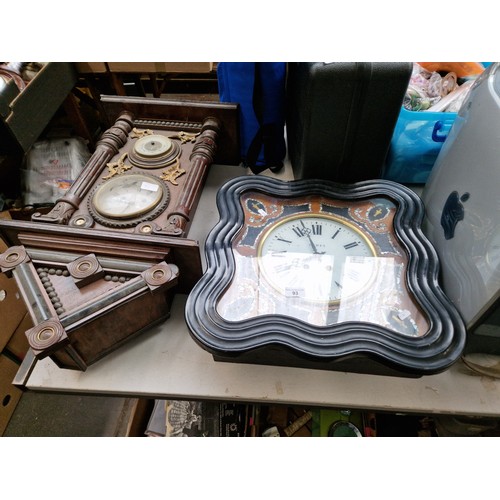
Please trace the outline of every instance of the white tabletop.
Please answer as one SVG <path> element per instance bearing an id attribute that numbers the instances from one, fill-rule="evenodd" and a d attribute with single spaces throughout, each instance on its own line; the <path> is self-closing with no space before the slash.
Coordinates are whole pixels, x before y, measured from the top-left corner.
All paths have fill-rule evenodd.
<path id="1" fill-rule="evenodd" d="M 185 295 L 175 295 L 171 316 L 167 321 L 134 339 L 82 372 L 58 368 L 50 359 L 37 362 L 26 384 L 29 390 L 72 393 L 82 393 L 167 399 L 212 400 L 273 403 L 385 411 L 493 416 L 500 416 L 500 380 L 472 374 L 460 360 L 448 370 L 440 374 L 418 378 L 405 378 L 308 369 L 223 362 L 214 362 L 212 355 L 196 344 L 190 335 L 184 319 Z M 199 241 L 202 249 L 207 234 L 218 218 L 215 202 L 215 193 L 224 180 L 247 173 L 243 168 L 213 165 L 188 236 Z M 290 172 L 286 170 L 275 177 L 290 179 Z"/>

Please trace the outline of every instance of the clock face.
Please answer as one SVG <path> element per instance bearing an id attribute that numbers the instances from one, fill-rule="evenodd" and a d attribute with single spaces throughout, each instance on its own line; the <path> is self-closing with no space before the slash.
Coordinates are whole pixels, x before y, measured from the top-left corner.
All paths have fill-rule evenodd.
<path id="1" fill-rule="evenodd" d="M 112 178 L 97 188 L 92 198 L 92 204 L 97 213 L 104 217 L 112 219 L 128 219 L 140 217 L 158 207 L 164 198 L 165 194 L 165 190 L 161 180 L 151 176 L 147 176 L 143 174 L 130 174 Z"/>
<path id="2" fill-rule="evenodd" d="M 333 302 L 355 295 L 367 287 L 374 276 L 376 259 L 375 247 L 357 227 L 332 216 L 307 214 L 288 217 L 271 226 L 263 236 L 258 252 L 258 264 L 267 281 L 286 297 L 302 297 L 313 301 L 326 300 Z"/>
<path id="3" fill-rule="evenodd" d="M 134 152 L 138 155 L 144 158 L 157 158 L 165 155 L 170 152 L 173 147 L 172 141 L 168 138 L 164 136 L 155 134 L 151 135 L 147 135 L 137 140 L 134 146 Z"/>
<path id="4" fill-rule="evenodd" d="M 240 201 L 246 220 L 232 245 L 232 253 L 235 263 L 235 273 L 231 284 L 218 302 L 217 310 L 226 319 L 235 321 L 266 314 L 290 316 L 313 325 L 323 326 L 352 321 L 364 321 L 384 326 L 402 335 L 415 336 L 424 335 L 429 326 L 417 303 L 409 297 L 405 276 L 408 259 L 394 232 L 393 223 L 396 207 L 390 199 L 380 197 L 348 202 L 325 197 L 306 195 L 290 199 L 276 197 L 250 191 L 242 196 Z"/>
<path id="5" fill-rule="evenodd" d="M 181 153 L 181 148 L 179 141 L 175 141 L 166 136 L 152 133 L 148 133 L 137 139 L 134 143 L 128 155 L 128 159 L 132 165 L 142 169 L 155 169 L 164 168 L 179 160 Z"/>

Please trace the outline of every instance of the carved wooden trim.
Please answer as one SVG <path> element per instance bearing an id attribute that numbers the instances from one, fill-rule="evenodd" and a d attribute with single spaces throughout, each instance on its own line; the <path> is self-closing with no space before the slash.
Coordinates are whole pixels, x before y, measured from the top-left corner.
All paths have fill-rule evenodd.
<path id="1" fill-rule="evenodd" d="M 57 365 L 64 368 L 84 370 L 91 364 L 138 333 L 137 324 L 141 330 L 168 317 L 173 288 L 178 284 L 179 267 L 162 261 L 151 264 L 135 259 L 122 264 L 118 256 L 98 258 L 94 253 L 81 255 L 67 251 L 47 251 L 37 248 L 31 255 L 29 249 L 19 246 L 9 248 L 2 256 L 16 255 L 16 259 L 9 259 L 11 272 L 26 303 L 34 326 L 25 333 L 35 358 L 40 359 L 50 356 Z"/>
<path id="2" fill-rule="evenodd" d="M 5 273 L 9 273 L 10 271 L 21 263 L 30 261 L 29 255 L 28 255 L 24 246 L 14 246 L 7 249 L 4 253 L 0 254 L 0 271 Z"/>
<path id="3" fill-rule="evenodd" d="M 101 174 L 107 163 L 126 144 L 128 136 L 133 126 L 133 118 L 130 113 L 124 112 L 118 118 L 113 126 L 105 132 L 97 143 L 96 150 L 85 166 L 83 172 L 78 177 L 64 196 L 57 201 L 53 209 L 48 214 L 42 214 L 37 212 L 32 215 L 32 220 L 34 221 L 58 224 L 67 224 L 84 197 Z"/>
<path id="4" fill-rule="evenodd" d="M 26 221 L 15 221 L 0 219 L 0 234 L 8 246 L 14 246 L 23 245 L 27 248 L 49 252 L 62 250 L 68 252 L 75 252 L 81 255 L 95 253 L 99 258 L 107 256 L 132 261 L 139 256 L 141 261 L 148 262 L 152 265 L 163 260 L 176 264 L 180 268 L 179 283 L 179 293 L 188 293 L 201 276 L 202 272 L 201 256 L 198 241 L 186 238 L 181 238 L 165 235 L 160 238 L 150 234 L 153 229 L 150 223 L 145 223 L 146 230 L 140 233 L 140 238 L 131 234 L 100 231 L 83 228 L 76 233 L 74 229 L 63 225 L 42 224 Z"/>
<path id="5" fill-rule="evenodd" d="M 220 123 L 216 118 L 210 117 L 203 122 L 201 134 L 197 138 L 190 156 L 190 167 L 182 195 L 178 201 L 176 207 L 171 211 L 171 215 L 167 222 L 167 226 L 154 232 L 174 235 L 181 234 L 190 220 L 191 212 L 195 207 L 199 197 L 207 175 L 208 167 L 214 160 L 217 147 L 217 139 L 220 128 Z"/>
<path id="6" fill-rule="evenodd" d="M 160 263 L 141 273 L 143 278 L 151 291 L 158 289 L 160 287 L 165 287 L 167 283 L 169 288 L 176 285 L 179 271 L 177 267 L 168 265 L 165 263 Z"/>
<path id="7" fill-rule="evenodd" d="M 135 123 L 140 123 L 144 126 L 151 121 L 159 120 L 164 121 L 196 123 L 201 124 L 207 116 L 214 116 L 221 124 L 221 128 L 217 153 L 215 160 L 218 164 L 233 165 L 239 165 L 241 161 L 239 130 L 239 105 L 235 103 L 228 103 L 197 101 L 173 101 L 168 99 L 118 96 L 101 96 L 101 102 L 110 122 L 113 122 L 121 111 L 127 110 L 135 116 Z"/>
<path id="8" fill-rule="evenodd" d="M 96 256 L 92 254 L 80 257 L 66 265 L 69 273 L 74 279 L 76 286 L 80 288 L 102 277 L 104 270 Z"/>
<path id="9" fill-rule="evenodd" d="M 201 130 L 202 124 L 201 122 L 191 122 L 170 120 L 154 119 L 135 119 L 134 122 L 135 125 L 141 128 L 147 128 L 151 127 L 156 129 L 165 130 L 177 130 L 180 132 L 192 129 L 193 133 L 197 133 Z"/>
<path id="10" fill-rule="evenodd" d="M 39 358 L 44 357 L 68 344 L 69 340 L 65 330 L 60 321 L 56 318 L 51 318 L 38 324 L 25 332 L 29 343 L 35 354 Z"/>

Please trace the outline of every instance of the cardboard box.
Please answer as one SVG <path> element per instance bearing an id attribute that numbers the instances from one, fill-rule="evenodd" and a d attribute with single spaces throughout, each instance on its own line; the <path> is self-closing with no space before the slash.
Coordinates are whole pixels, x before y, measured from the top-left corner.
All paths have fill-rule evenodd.
<path id="1" fill-rule="evenodd" d="M 69 94 L 77 81 L 77 74 L 73 63 L 67 62 L 48 62 L 43 67 L 29 83 L 23 91 L 16 90 L 15 95 L 10 92 L 0 94 L 0 109 L 4 118 L 4 128 L 8 131 L 10 139 L 14 140 L 16 145 L 21 148 L 24 153 L 28 151 L 41 134 Z"/>
<path id="2" fill-rule="evenodd" d="M 107 66 L 105 62 L 74 62 L 77 73 L 104 73 L 108 71 Z"/>
<path id="3" fill-rule="evenodd" d="M 22 395 L 22 390 L 13 385 L 12 382 L 18 370 L 18 365 L 13 361 L 3 354 L 0 354 L 0 435 L 3 435 L 15 409 Z"/>
<path id="4" fill-rule="evenodd" d="M 213 62 L 108 62 L 107 65 L 111 72 L 125 73 L 129 72 L 134 73 L 207 73 L 212 71 L 213 67 Z"/>
<path id="5" fill-rule="evenodd" d="M 140 398 L 138 399 L 134 399 L 132 409 L 128 420 L 126 434 L 127 437 L 146 437 L 146 432 L 149 421 L 155 405 L 155 399 L 150 399 Z"/>
<path id="6" fill-rule="evenodd" d="M 21 363 L 30 347 L 30 346 L 25 332 L 34 326 L 31 317 L 27 311 L 26 313 L 5 347 L 5 351 L 6 351 L 14 357 Z"/>

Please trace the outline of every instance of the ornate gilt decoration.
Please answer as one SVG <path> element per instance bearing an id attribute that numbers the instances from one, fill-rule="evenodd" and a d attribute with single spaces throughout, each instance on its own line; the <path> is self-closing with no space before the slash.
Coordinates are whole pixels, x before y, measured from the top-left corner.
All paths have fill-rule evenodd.
<path id="1" fill-rule="evenodd" d="M 183 131 L 180 131 L 179 133 L 173 136 L 168 137 L 170 138 L 179 139 L 183 145 L 184 143 L 190 142 L 195 143 L 196 139 L 200 134 L 201 133 L 191 133 Z"/>
<path id="2" fill-rule="evenodd" d="M 153 131 L 149 129 L 138 129 L 134 127 L 130 135 L 131 138 L 141 138 L 147 135 L 152 135 L 153 133 Z"/>
<path id="3" fill-rule="evenodd" d="M 175 163 L 163 172 L 160 176 L 162 180 L 170 182 L 176 186 L 178 185 L 177 178 L 186 173 L 186 169 L 181 168 L 178 157 L 176 158 Z"/>
<path id="4" fill-rule="evenodd" d="M 132 168 L 131 165 L 127 165 L 124 163 L 125 159 L 128 155 L 128 153 L 123 153 L 121 157 L 115 162 L 111 162 L 106 164 L 108 171 L 108 175 L 104 176 L 102 179 L 107 180 L 111 178 L 116 175 L 119 175 Z"/>

